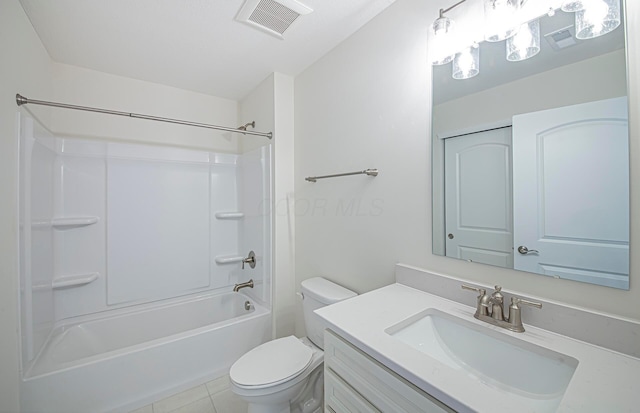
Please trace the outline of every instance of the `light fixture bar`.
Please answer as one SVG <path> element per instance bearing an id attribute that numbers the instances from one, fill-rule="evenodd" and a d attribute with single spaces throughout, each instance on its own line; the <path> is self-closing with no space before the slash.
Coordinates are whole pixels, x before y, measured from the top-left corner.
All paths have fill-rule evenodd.
<path id="1" fill-rule="evenodd" d="M 492 42 L 498 42 L 512 37 L 515 33 L 518 25 L 513 23 L 521 4 L 519 0 L 484 0 L 485 34 L 485 40 Z"/>
<path id="2" fill-rule="evenodd" d="M 439 16 L 440 18 L 444 17 L 443 15 L 453 9 L 466 1 L 467 0 L 462 0 L 457 3 L 453 5 L 446 9 L 440 9 L 439 12 Z"/>

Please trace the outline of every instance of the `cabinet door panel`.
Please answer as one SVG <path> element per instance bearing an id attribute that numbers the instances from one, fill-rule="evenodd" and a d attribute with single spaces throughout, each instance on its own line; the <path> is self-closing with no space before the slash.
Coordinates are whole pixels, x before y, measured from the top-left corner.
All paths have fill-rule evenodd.
<path id="1" fill-rule="evenodd" d="M 373 411 L 401 413 L 445 413 L 453 411 L 439 401 L 404 379 L 332 332 L 328 330 L 325 333 L 325 375 L 329 377 L 336 376 L 355 393 L 361 398 L 377 409 Z M 325 403 L 330 406 L 331 404 L 325 387 Z M 334 408 L 336 413 L 340 412 Z"/>
<path id="2" fill-rule="evenodd" d="M 330 370 L 325 371 L 325 406 L 335 413 L 381 413 L 377 409 L 368 402 L 352 388 Z"/>

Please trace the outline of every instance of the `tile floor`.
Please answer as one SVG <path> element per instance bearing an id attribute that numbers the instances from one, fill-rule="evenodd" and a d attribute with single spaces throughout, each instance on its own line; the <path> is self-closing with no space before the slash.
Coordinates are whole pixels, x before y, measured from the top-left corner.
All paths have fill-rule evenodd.
<path id="1" fill-rule="evenodd" d="M 225 376 L 220 378 L 192 388 L 168 397 L 133 411 L 129 413 L 247 413 L 247 404 L 237 396 L 230 391 L 229 384 L 229 377 Z"/>

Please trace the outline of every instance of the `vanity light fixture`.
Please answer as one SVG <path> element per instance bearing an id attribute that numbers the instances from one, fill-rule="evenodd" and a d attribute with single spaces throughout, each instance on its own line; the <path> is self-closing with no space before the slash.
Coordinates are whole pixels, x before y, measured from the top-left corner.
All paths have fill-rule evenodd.
<path id="1" fill-rule="evenodd" d="M 434 36 L 431 46 L 432 65 L 442 65 L 451 62 L 454 58 L 454 54 L 451 53 L 454 33 L 454 21 L 445 15 L 444 14 L 466 1 L 467 0 L 462 0 L 448 8 L 439 10 L 439 17 L 434 22 L 432 26 Z"/>
<path id="2" fill-rule="evenodd" d="M 582 10 L 584 7 L 584 3 L 589 0 L 564 0 L 561 6 L 561 10 L 567 12 L 576 12 Z"/>
<path id="3" fill-rule="evenodd" d="M 453 70 L 452 77 L 458 80 L 467 79 L 476 76 L 479 72 L 479 48 L 476 44 L 468 47 L 461 52 L 456 54 L 453 63 Z"/>
<path id="4" fill-rule="evenodd" d="M 575 16 L 576 36 L 579 39 L 589 39 L 604 35 L 612 31 L 619 26 L 621 21 L 620 10 L 620 0 L 585 0 L 583 9 L 576 12 Z"/>
<path id="5" fill-rule="evenodd" d="M 442 10 L 440 10 L 440 17 L 433 23 L 434 39 L 432 43 L 432 65 L 441 65 L 446 64 L 452 61 L 454 56 L 447 53 L 451 48 L 451 40 L 454 22 L 447 17 L 442 15 Z"/>
<path id="6" fill-rule="evenodd" d="M 521 61 L 532 57 L 539 53 L 541 47 L 540 40 L 540 26 L 539 17 L 544 15 L 553 16 L 560 4 L 563 11 L 575 12 L 575 38 L 584 40 L 604 35 L 616 29 L 621 23 L 621 11 L 620 0 L 537 0 L 533 2 L 526 0 L 483 0 L 484 8 L 484 25 L 477 32 L 472 29 L 467 33 L 469 42 L 473 41 L 473 45 L 460 49 L 468 39 L 457 38 L 453 32 L 454 22 L 444 14 L 467 0 L 462 0 L 447 9 L 440 9 L 439 16 L 432 25 L 433 37 L 430 46 L 430 57 L 433 65 L 442 65 L 453 61 L 453 70 L 452 75 L 454 79 L 467 79 L 479 75 L 479 51 L 478 38 L 493 42 L 506 39 L 506 60 L 511 61 Z"/>
<path id="7" fill-rule="evenodd" d="M 521 0 L 484 0 L 485 26 L 485 40 L 492 42 L 498 42 L 509 38 L 515 34 L 518 26 L 513 26 Z"/>
<path id="8" fill-rule="evenodd" d="M 506 41 L 506 57 L 508 61 L 521 61 L 534 56 L 540 51 L 540 23 L 538 18 L 527 23 L 522 24 L 515 34 Z"/>

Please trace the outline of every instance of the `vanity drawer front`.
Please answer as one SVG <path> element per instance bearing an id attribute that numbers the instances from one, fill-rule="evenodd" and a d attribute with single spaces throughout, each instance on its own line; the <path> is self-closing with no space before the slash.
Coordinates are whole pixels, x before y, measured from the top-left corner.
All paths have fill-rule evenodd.
<path id="1" fill-rule="evenodd" d="M 330 411 L 338 413 L 382 413 L 368 402 L 352 388 L 330 370 L 326 370 L 324 375 L 325 393 L 325 405 Z"/>
<path id="2" fill-rule="evenodd" d="M 333 374 L 337 376 L 377 409 L 383 412 L 436 413 L 454 412 L 434 398 L 419 389 L 401 377 L 355 347 L 331 331 L 325 330 L 325 374 Z"/>

